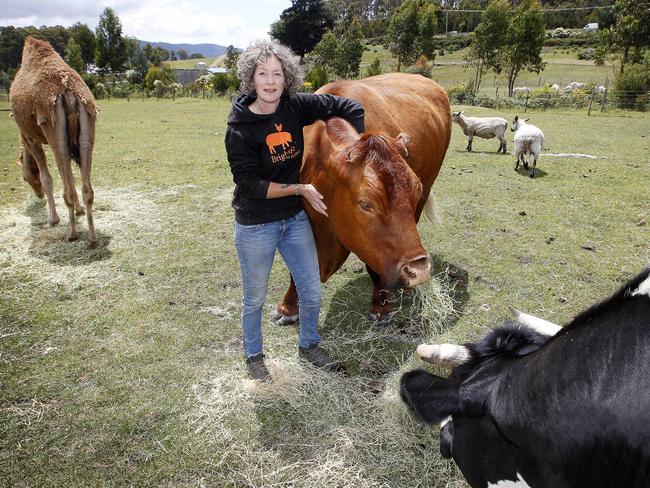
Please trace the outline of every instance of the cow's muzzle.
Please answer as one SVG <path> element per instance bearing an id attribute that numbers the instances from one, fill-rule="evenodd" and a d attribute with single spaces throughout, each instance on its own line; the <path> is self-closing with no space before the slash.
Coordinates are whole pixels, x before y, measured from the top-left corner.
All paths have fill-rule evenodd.
<path id="1" fill-rule="evenodd" d="M 400 284 L 404 287 L 414 287 L 426 281 L 431 277 L 432 267 L 432 263 L 431 258 L 427 255 L 422 255 L 405 262 L 400 265 Z"/>

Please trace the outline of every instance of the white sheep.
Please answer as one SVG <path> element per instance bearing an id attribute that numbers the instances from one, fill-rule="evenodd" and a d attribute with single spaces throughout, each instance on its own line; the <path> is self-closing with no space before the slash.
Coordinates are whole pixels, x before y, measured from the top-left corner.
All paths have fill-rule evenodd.
<path id="1" fill-rule="evenodd" d="M 556 83 L 555 83 L 551 85 L 551 89 L 557 93 L 560 92 L 560 86 Z"/>
<path id="2" fill-rule="evenodd" d="M 467 151 L 471 151 L 473 138 L 475 135 L 482 138 L 489 139 L 496 137 L 499 139 L 500 143 L 497 153 L 503 151 L 503 154 L 506 154 L 506 140 L 504 135 L 507 128 L 507 120 L 500 117 L 466 117 L 462 111 L 452 113 L 452 121 L 457 122 L 462 129 L 464 134 L 468 136 L 468 140 Z"/>
<path id="3" fill-rule="evenodd" d="M 581 89 L 585 88 L 586 84 L 581 82 L 574 82 L 576 81 L 572 82 L 564 88 L 565 93 L 566 92 L 571 92 L 576 89 Z"/>
<path id="4" fill-rule="evenodd" d="M 529 119 L 524 120 L 515 115 L 511 128 L 514 133 L 514 148 L 516 159 L 515 171 L 518 170 L 520 159 L 525 169 L 529 169 L 528 162 L 524 159 L 524 155 L 528 156 L 533 155 L 533 161 L 532 169 L 529 176 L 534 179 L 536 164 L 541 152 L 544 142 L 544 136 L 542 131 L 534 125 L 526 123 Z"/>
<path id="5" fill-rule="evenodd" d="M 520 93 L 526 93 L 526 94 L 530 93 L 530 88 L 524 86 L 522 87 L 514 87 L 513 90 L 512 95 L 515 96 L 519 94 Z"/>

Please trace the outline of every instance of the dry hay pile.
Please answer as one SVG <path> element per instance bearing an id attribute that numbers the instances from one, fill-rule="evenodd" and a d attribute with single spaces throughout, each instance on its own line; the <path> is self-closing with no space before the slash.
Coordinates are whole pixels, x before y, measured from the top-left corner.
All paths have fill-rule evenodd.
<path id="1" fill-rule="evenodd" d="M 224 346 L 234 361 L 230 371 L 211 371 L 201 383 L 192 386 L 187 419 L 196 442 L 205 450 L 210 473 L 228 486 L 309 487 L 318 486 L 337 487 L 424 486 L 457 487 L 465 486 L 453 464 L 439 457 L 438 428 L 425 426 L 411 416 L 399 397 L 399 379 L 402 372 L 420 364 L 410 355 L 419 341 L 429 339 L 443 329 L 453 313 L 453 304 L 446 289 L 445 280 L 439 277 L 420 286 L 413 297 L 396 296 L 397 311 L 392 320 L 402 328 L 397 334 L 393 326 L 369 324 L 355 303 L 345 302 L 343 295 L 333 299 L 343 302 L 331 304 L 325 323 L 340 321 L 341 328 L 326 328 L 324 335 L 326 345 L 338 360 L 357 359 L 359 365 L 350 376 L 327 373 L 299 363 L 295 357 L 278 354 L 283 345 L 272 340 L 266 341 L 267 360 L 274 382 L 268 386 L 247 380 L 240 346 L 234 339 Z M 411 352 L 395 359 L 384 345 L 393 341 L 396 334 L 403 338 L 401 346 Z M 363 367 L 366 362 L 375 363 L 375 368 Z M 358 324 L 358 329 L 349 329 L 351 323 Z"/>

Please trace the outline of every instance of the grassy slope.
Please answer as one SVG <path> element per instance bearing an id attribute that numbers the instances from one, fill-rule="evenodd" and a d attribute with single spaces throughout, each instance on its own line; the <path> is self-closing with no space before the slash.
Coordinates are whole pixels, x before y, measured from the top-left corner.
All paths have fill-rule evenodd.
<path id="1" fill-rule="evenodd" d="M 577 54 L 579 50 L 571 49 L 543 48 L 542 58 L 547 64 L 544 71 L 539 74 L 532 73 L 525 71 L 520 73 L 515 86 L 527 86 L 534 88 L 546 83 L 550 85 L 556 83 L 563 87 L 572 81 L 590 82 L 596 84 L 605 85 L 608 79 L 611 85 L 614 75 L 612 65 L 598 66 L 594 65 L 593 61 L 577 60 Z M 468 48 L 436 56 L 432 73 L 433 78 L 444 86 L 449 87 L 466 81 L 471 78 L 470 70 L 465 66 L 463 58 L 467 55 Z M 385 72 L 396 69 L 396 62 L 391 53 L 382 46 L 367 46 L 362 57 L 361 66 L 362 73 L 375 58 L 379 58 L 382 63 L 382 68 Z M 503 79 L 495 80 L 493 75 L 489 74 L 484 77 L 481 91 L 494 96 L 495 84 L 498 80 L 501 95 L 506 85 Z"/>
<path id="2" fill-rule="evenodd" d="M 613 112 L 587 117 L 584 112 L 534 112 L 531 119 L 546 131 L 548 153 L 589 153 L 608 159 L 541 158 L 537 179 L 513 171 L 513 156 L 495 155 L 496 142 L 475 139 L 475 153 L 465 153 L 465 137 L 454 127 L 450 149 L 435 188 L 445 222 L 440 228 L 423 221 L 420 225 L 423 240 L 441 270 L 449 266 L 458 279 L 459 321 L 424 329 L 420 323 L 432 310 L 409 315 L 408 308 L 398 330 L 370 328 L 362 316 L 369 299 L 369 281 L 354 258 L 326 284 L 322 329 L 327 345 L 355 371 L 351 379 L 331 378 L 296 366 L 296 329 L 265 326 L 265 341 L 277 385 L 261 393 L 242 379 L 244 375 L 238 319 L 241 290 L 232 241 L 231 179 L 222 145 L 227 102 L 183 99 L 103 102 L 95 149 L 96 226 L 103 246 L 89 251 L 84 240 L 74 243 L 62 242 L 67 215 L 58 196 L 62 227 L 44 231 L 45 209 L 21 180 L 15 161 L 17 134 L 12 119 L 0 117 L 0 364 L 0 477 L 10 485 L 120 486 L 137 485 L 276 485 L 293 482 L 300 486 L 406 486 L 418 482 L 428 486 L 462 486 L 454 467 L 438 458 L 435 429 L 422 429 L 408 417 L 395 393 L 398 371 L 417 364 L 403 355 L 421 338 L 464 341 L 507 316 L 507 303 L 561 322 L 616 287 L 650 260 L 650 228 L 636 223 L 649 218 L 647 200 L 650 165 L 646 157 L 648 114 Z M 269 312 L 285 291 L 286 271 L 276 262 L 268 298 Z M 444 299 L 430 298 L 437 290 L 435 280 L 421 290 L 444 315 Z M 580 249 L 589 240 L 595 252 Z M 476 115 L 492 112 L 471 107 Z"/>

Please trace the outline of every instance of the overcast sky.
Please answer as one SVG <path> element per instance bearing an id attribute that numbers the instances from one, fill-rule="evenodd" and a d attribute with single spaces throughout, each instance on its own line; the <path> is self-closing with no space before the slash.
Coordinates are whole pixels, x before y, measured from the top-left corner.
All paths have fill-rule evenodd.
<path id="1" fill-rule="evenodd" d="M 290 0 L 102 0 L 98 1 L 76 0 L 1 0 L 0 17 L 0 26 L 48 26 L 61 25 L 67 27 L 77 22 L 85 23 L 94 31 L 102 11 L 108 6 L 114 10 L 122 23 L 123 35 L 153 42 L 188 43 L 194 44 L 209 43 L 227 46 L 231 44 L 241 48 L 247 47 L 252 40 L 268 37 L 269 25 L 278 19 L 281 12 L 292 4 Z"/>

